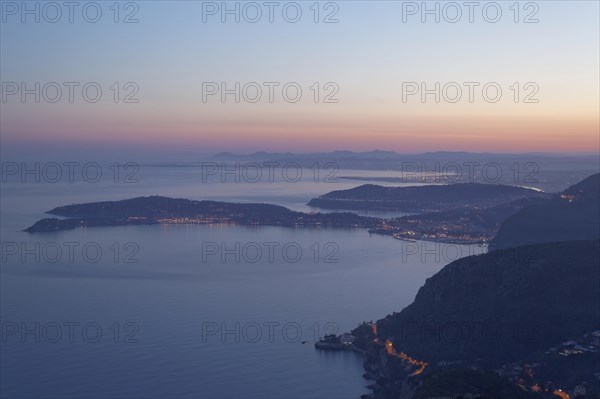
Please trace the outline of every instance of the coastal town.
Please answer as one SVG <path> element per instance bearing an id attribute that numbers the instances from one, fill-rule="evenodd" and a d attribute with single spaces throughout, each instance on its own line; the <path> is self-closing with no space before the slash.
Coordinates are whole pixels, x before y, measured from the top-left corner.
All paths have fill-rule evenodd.
<path id="1" fill-rule="evenodd" d="M 509 363 L 495 370 L 497 375 L 505 378 L 524 392 L 552 395 L 557 398 L 566 399 L 572 399 L 584 396 L 591 392 L 597 392 L 596 388 L 600 382 L 600 371 L 597 367 L 597 358 L 600 354 L 600 329 L 586 334 L 582 338 L 575 340 L 569 340 L 547 350 L 543 355 L 531 362 L 522 361 Z M 381 341 L 377 334 L 377 323 L 368 323 L 363 325 L 369 328 L 371 332 L 370 337 L 374 346 L 391 358 L 399 359 L 404 366 L 404 371 L 407 377 L 415 377 L 423 374 L 430 365 L 427 362 L 415 359 L 404 352 L 396 350 L 391 340 Z M 349 332 L 338 336 L 334 334 L 326 335 L 314 344 L 317 350 L 335 351 L 352 351 L 367 357 L 368 351 L 355 345 L 357 338 Z M 552 380 L 555 376 L 553 369 L 560 370 L 565 364 L 566 358 L 570 368 L 578 368 L 580 373 L 589 368 L 589 381 L 577 382 L 573 384 L 556 382 Z M 461 365 L 477 371 L 482 367 L 476 363 Z M 375 369 L 363 375 L 368 379 L 376 379 Z M 447 367 L 453 363 L 440 362 L 434 367 L 441 368 Z M 370 387 L 375 388 L 376 383 Z"/>

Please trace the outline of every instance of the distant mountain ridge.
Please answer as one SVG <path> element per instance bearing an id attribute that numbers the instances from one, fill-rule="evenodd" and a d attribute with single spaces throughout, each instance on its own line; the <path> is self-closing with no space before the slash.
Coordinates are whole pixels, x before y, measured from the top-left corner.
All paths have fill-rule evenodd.
<path id="1" fill-rule="evenodd" d="M 223 152 L 213 155 L 199 154 L 195 156 L 186 153 L 186 158 L 192 161 L 145 163 L 147 167 L 182 167 L 201 168 L 204 163 L 229 164 L 242 163 L 260 163 L 268 162 L 272 166 L 278 165 L 282 167 L 292 163 L 296 166 L 306 170 L 303 176 L 310 176 L 317 170 L 324 170 L 333 178 L 343 178 L 347 171 L 385 171 L 388 176 L 380 176 L 386 178 L 401 178 L 405 182 L 414 182 L 428 183 L 422 178 L 431 172 L 444 179 L 446 174 L 452 174 L 451 179 L 442 182 L 449 183 L 465 183 L 469 182 L 519 185 L 539 188 L 546 192 L 560 192 L 572 183 L 599 171 L 598 154 L 515 153 L 489 153 L 446 151 L 415 153 L 404 153 L 386 150 L 377 149 L 372 151 L 357 151 L 341 150 L 326 152 L 267 152 L 243 153 Z"/>
<path id="2" fill-rule="evenodd" d="M 572 156 L 568 154 L 550 153 L 535 152 L 525 153 L 501 153 L 479 152 L 455 151 L 431 151 L 419 153 L 404 153 L 387 150 L 375 149 L 368 151 L 334 150 L 327 152 L 301 152 L 295 153 L 289 152 L 274 152 L 260 151 L 252 153 L 242 153 L 222 152 L 212 155 L 213 158 L 262 158 L 267 157 L 271 158 L 290 157 L 314 157 L 318 156 L 341 157 L 360 157 L 407 158 L 416 158 L 433 157 L 449 159 L 454 159 L 467 156 L 472 157 L 479 157 L 487 159 L 526 157 L 551 157 L 558 158 Z M 577 157 L 597 157 L 597 155 L 577 155 Z"/>
<path id="3" fill-rule="evenodd" d="M 378 158 L 382 159 L 389 158 L 398 158 L 403 156 L 402 154 L 392 151 L 376 150 L 361 152 L 355 152 L 347 150 L 338 150 L 330 152 L 298 153 L 284 152 L 286 153 L 268 152 L 263 151 L 247 154 L 237 154 L 229 152 L 223 152 L 213 155 L 213 158 L 218 159 L 240 160 L 245 159 L 258 159 L 262 160 L 267 159 L 299 159 L 319 157 L 328 157 L 333 159 L 342 158 Z"/>

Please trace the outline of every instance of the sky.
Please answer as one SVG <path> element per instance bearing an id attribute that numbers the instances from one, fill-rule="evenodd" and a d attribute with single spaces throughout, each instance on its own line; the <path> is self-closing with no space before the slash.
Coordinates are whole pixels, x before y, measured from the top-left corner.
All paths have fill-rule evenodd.
<path id="1" fill-rule="evenodd" d="M 472 10 L 460 2 L 345 1 L 329 2 L 247 2 L 153 1 L 121 2 L 116 8 L 113 1 L 81 2 L 72 11 L 62 2 L 0 2 L 0 75 L 2 83 L 0 130 L 3 152 L 18 148 L 88 148 L 215 152 L 368 150 L 383 149 L 407 153 L 427 151 L 544 152 L 600 152 L 599 111 L 599 3 L 595 1 L 475 2 Z"/>

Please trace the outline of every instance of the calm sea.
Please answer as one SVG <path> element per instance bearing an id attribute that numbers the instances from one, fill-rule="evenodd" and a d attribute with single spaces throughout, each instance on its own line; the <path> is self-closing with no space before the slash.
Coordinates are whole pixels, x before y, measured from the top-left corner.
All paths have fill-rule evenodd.
<path id="1" fill-rule="evenodd" d="M 425 280 L 454 258 L 483 249 L 427 243 L 408 243 L 381 236 L 370 236 L 366 230 L 320 230 L 267 227 L 256 228 L 223 226 L 150 226 L 102 228 L 33 235 L 21 232 L 55 206 L 80 202 L 120 199 L 155 194 L 196 199 L 275 203 L 299 210 L 310 211 L 304 204 L 313 197 L 335 189 L 354 187 L 361 182 L 316 183 L 311 175 L 294 184 L 285 180 L 234 183 L 215 179 L 203 183 L 196 168 L 158 167 L 140 169 L 137 183 L 115 182 L 109 171 L 97 184 L 87 181 L 31 182 L 8 181 L 2 184 L 1 199 L 2 264 L 0 269 L 2 334 L 1 359 L 1 393 L 3 397 L 144 397 L 251 398 L 357 398 L 368 391 L 363 377 L 362 358 L 354 353 L 326 353 L 315 351 L 313 344 L 322 334 L 347 332 L 361 322 L 378 319 L 409 304 Z M 382 172 L 341 171 L 340 175 L 382 176 Z"/>

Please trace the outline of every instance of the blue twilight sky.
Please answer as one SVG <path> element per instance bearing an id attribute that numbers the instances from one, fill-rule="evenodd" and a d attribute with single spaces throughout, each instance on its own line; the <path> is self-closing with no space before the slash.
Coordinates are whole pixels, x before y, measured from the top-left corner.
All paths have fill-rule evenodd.
<path id="1" fill-rule="evenodd" d="M 599 2 L 595 1 L 476 2 L 471 24 L 465 2 L 427 2 L 426 7 L 440 10 L 439 24 L 432 13 L 421 21 L 423 2 L 378 1 L 274 2 L 274 23 L 270 23 L 266 2 L 141 1 L 131 2 L 79 2 L 69 23 L 68 8 L 58 1 L 62 16 L 53 24 L 56 8 L 39 1 L 40 23 L 35 22 L 36 14 L 23 14 L 23 3 L 2 1 L 0 72 L 3 85 L 2 113 L 0 123 L 3 144 L 8 146 L 31 145 L 113 145 L 170 149 L 195 148 L 213 151 L 372 149 L 383 148 L 407 152 L 434 150 L 512 151 L 598 151 Z M 221 101 L 219 94 L 202 101 L 203 85 L 207 81 L 228 84 L 255 82 L 297 83 L 302 89 L 302 99 L 296 103 L 285 102 L 276 89 L 273 104 L 263 97 L 258 103 Z M 425 83 L 430 87 L 451 82 L 497 83 L 503 90 L 500 102 L 484 102 L 479 88 L 472 103 L 466 100 L 466 88 L 460 101 L 436 103 L 431 95 L 424 104 L 418 94 L 402 102 L 403 86 L 407 82 Z M 8 83 L 31 85 L 52 82 L 95 82 L 103 89 L 101 101 L 89 103 L 81 99 L 81 89 L 75 89 L 73 104 L 66 101 L 66 88 L 60 101 L 34 103 L 32 95 L 21 101 L 20 93 L 7 95 Z M 311 88 L 318 81 L 321 96 L 327 93 L 325 83 L 335 83 L 337 103 L 314 102 Z M 127 81 L 135 84 L 138 103 L 122 103 Z M 526 83 L 535 83 L 537 103 L 524 103 L 522 98 L 532 90 Z M 231 14 L 221 21 L 223 7 L 240 9 L 240 23 Z M 113 101 L 112 83 L 120 82 L 119 103 Z M 244 20 L 255 16 L 256 4 L 264 15 L 256 24 Z M 94 19 L 97 7 L 103 12 L 97 24 L 84 20 L 83 7 L 87 18 Z M 512 86 L 517 81 L 521 101 L 514 103 Z M 457 4 L 463 15 L 455 24 L 448 21 L 457 15 Z M 285 21 L 295 17 L 297 8 L 303 12 L 297 23 Z M 137 23 L 122 23 L 130 13 Z M 322 23 L 329 14 L 338 23 Z M 35 10 L 36 2 L 27 2 L 27 7 Z M 499 8 L 503 14 L 492 24 Z M 319 23 L 313 22 L 317 8 Z M 114 22 L 117 7 L 119 23 Z"/>

